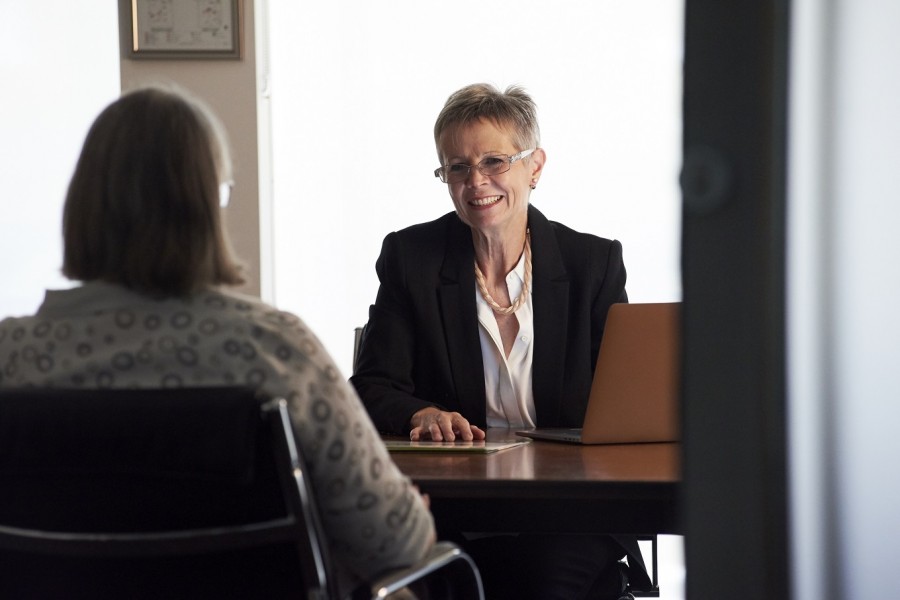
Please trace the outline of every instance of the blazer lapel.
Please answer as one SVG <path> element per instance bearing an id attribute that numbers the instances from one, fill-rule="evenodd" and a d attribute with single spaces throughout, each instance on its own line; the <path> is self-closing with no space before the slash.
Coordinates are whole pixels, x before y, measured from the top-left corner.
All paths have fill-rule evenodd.
<path id="1" fill-rule="evenodd" d="M 438 297 L 453 382 L 462 413 L 471 421 L 482 426 L 486 424 L 486 394 L 484 386 L 484 374 L 477 320 L 477 312 L 474 293 L 475 283 L 473 263 L 474 251 L 470 229 L 457 218 L 452 218 L 448 226 L 447 245 L 441 270 Z"/>
<path id="2" fill-rule="evenodd" d="M 533 389 L 538 426 L 558 426 L 559 422 L 563 391 L 567 343 L 569 295 L 569 279 L 550 222 L 534 206 L 529 206 L 529 224 L 532 245 L 534 325 L 535 329 L 535 346 L 533 358 Z"/>

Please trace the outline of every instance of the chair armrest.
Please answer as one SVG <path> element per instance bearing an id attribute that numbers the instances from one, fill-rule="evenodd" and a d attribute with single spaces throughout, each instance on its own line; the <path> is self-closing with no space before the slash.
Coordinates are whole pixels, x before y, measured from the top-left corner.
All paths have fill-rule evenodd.
<path id="1" fill-rule="evenodd" d="M 485 600 L 480 573 L 472 558 L 453 542 L 441 541 L 436 543 L 425 557 L 419 562 L 408 567 L 398 569 L 386 574 L 372 582 L 370 589 L 372 600 L 381 600 L 398 591 L 439 571 L 446 569 L 451 577 L 447 577 L 448 587 L 451 592 L 451 597 L 478 600 Z"/>

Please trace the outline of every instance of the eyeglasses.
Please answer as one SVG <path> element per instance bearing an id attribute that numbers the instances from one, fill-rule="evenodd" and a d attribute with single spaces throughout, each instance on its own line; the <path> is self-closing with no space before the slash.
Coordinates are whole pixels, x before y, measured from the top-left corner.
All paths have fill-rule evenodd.
<path id="1" fill-rule="evenodd" d="M 518 153 L 512 156 L 506 155 L 495 155 L 486 157 L 474 166 L 481 173 L 486 176 L 495 176 L 509 171 L 513 163 L 527 157 L 537 149 L 533 148 Z M 474 165 L 454 163 L 440 167 L 433 172 L 443 183 L 457 183 L 467 179 Z"/>

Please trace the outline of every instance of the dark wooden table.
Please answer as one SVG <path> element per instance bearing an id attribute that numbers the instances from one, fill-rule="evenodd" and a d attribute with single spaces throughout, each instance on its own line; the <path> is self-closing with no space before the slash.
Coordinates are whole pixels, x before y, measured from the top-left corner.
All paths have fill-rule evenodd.
<path id="1" fill-rule="evenodd" d="M 554 442 L 534 441 L 523 445 L 489 454 L 409 452 L 391 454 L 396 463 L 431 499 L 432 510 L 438 523 L 474 531 L 492 532 L 621 533 L 642 534 L 679 533 L 677 494 L 680 478 L 680 445 L 676 443 L 606 445 L 585 446 Z M 488 441 L 519 439 L 512 430 L 493 429 L 488 432 Z"/>

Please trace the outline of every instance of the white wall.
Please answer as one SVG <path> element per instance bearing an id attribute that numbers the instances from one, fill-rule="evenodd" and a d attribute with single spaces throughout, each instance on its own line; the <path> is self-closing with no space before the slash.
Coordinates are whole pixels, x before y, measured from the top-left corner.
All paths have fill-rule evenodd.
<path id="1" fill-rule="evenodd" d="M 119 95 L 119 67 L 116 5 L 111 2 L 72 2 L 68 0 L 43 0 L 38 3 L 3 0 L 0 23 L 0 74 L 4 88 L 0 96 L 0 169 L 4 191 L 0 204 L 0 265 L 4 281 L 0 288 L 0 316 L 32 314 L 43 299 L 44 289 L 72 285 L 59 274 L 62 261 L 61 215 L 66 190 L 87 130 L 99 111 Z"/>
<path id="2" fill-rule="evenodd" d="M 795 597 L 800 600 L 900 598 L 900 582 L 895 571 L 900 559 L 900 481 L 896 465 L 900 452 L 900 273 L 897 258 L 900 254 L 900 73 L 895 64 L 900 52 L 900 4 L 889 0 L 835 0 L 829 3 L 798 0 L 794 6 L 795 42 L 792 88 L 789 205 L 789 382 Z"/>
<path id="3" fill-rule="evenodd" d="M 438 165 L 432 135 L 433 123 L 449 93 L 466 84 L 484 80 L 502 87 L 514 83 L 525 86 L 536 100 L 548 162 L 531 202 L 553 220 L 623 242 L 631 301 L 680 300 L 680 198 L 677 182 L 681 149 L 682 3 L 669 0 L 549 2 L 526 0 L 514 3 L 464 0 L 450 4 L 425 3 L 418 0 L 347 1 L 309 4 L 270 2 L 274 181 L 274 302 L 307 318 L 347 374 L 351 360 L 353 327 L 365 323 L 378 286 L 374 266 L 384 236 L 391 231 L 440 216 L 453 209 L 445 187 L 431 174 Z"/>
<path id="4" fill-rule="evenodd" d="M 238 214 L 253 196 L 238 189 L 227 215 L 229 227 L 251 229 L 234 236 L 243 255 L 255 266 L 255 256 L 244 247 L 262 229 L 261 264 L 263 297 L 306 317 L 323 338 L 345 372 L 349 370 L 352 328 L 364 322 L 377 288 L 373 265 L 383 236 L 391 230 L 436 217 L 452 208 L 445 188 L 430 175 L 437 163 L 431 135 L 433 120 L 450 91 L 473 81 L 526 85 L 538 103 L 549 165 L 532 201 L 552 219 L 624 242 L 632 301 L 680 299 L 678 169 L 680 146 L 681 5 L 663 0 L 648 3 L 582 2 L 550 7 L 532 0 L 517 4 L 465 2 L 448 7 L 410 1 L 377 3 L 348 0 L 311 6 L 294 3 L 259 3 L 263 11 L 271 4 L 274 107 L 275 205 L 273 214 Z M 229 111 L 254 115 L 253 99 L 261 99 L 252 76 L 239 86 L 249 92 L 237 98 L 216 86 L 216 74 L 234 63 L 123 60 L 120 86 L 116 3 L 83 4 L 52 0 L 40 3 L 4 2 L 0 55 L 4 79 L 0 156 L 6 191 L 0 247 L 5 283 L 0 289 L 0 314 L 33 313 L 47 288 L 71 285 L 58 274 L 61 263 L 60 215 L 66 188 L 88 127 L 100 110 L 126 88 L 152 81 L 179 81 L 209 101 L 232 129 Z M 239 185 L 256 185 L 255 152 L 242 153 L 239 149 L 257 147 L 239 126 L 231 133 L 238 161 Z M 482 23 L 502 21 L 507 35 L 473 25 L 472 14 Z M 196 64 L 211 74 L 205 79 L 189 75 Z M 268 173 L 259 180 L 265 210 Z M 265 239 L 269 226 L 274 228 L 274 241 Z M 246 37 L 253 39 L 251 18 Z"/>

